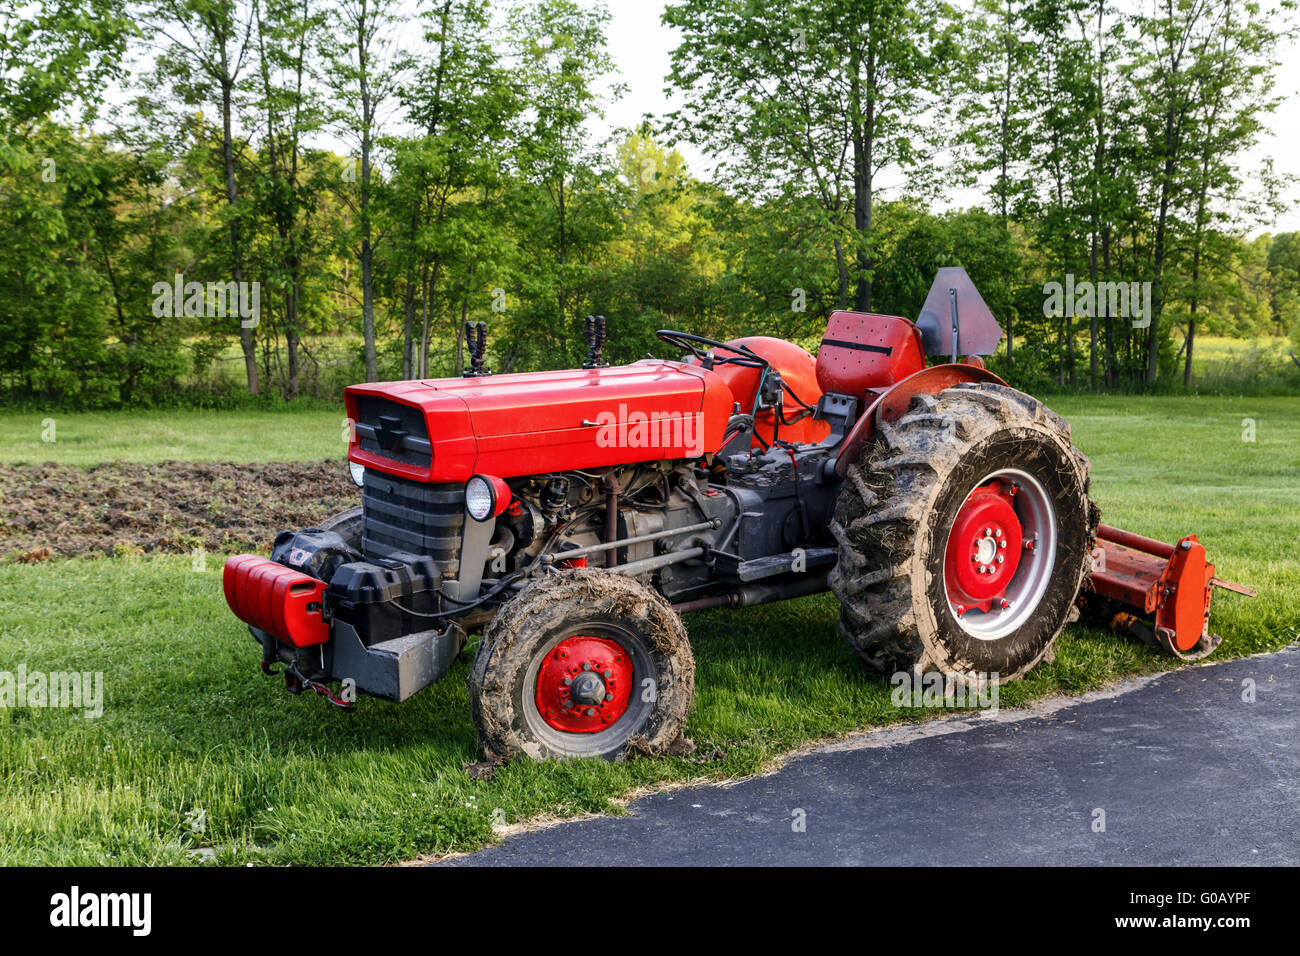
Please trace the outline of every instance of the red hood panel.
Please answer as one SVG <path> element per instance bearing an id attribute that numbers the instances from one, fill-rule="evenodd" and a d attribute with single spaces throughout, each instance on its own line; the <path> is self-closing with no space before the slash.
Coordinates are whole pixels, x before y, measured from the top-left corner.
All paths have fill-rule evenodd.
<path id="1" fill-rule="evenodd" d="M 349 448 L 350 459 L 392 473 L 431 482 L 462 482 L 476 473 L 513 477 L 579 468 L 597 468 L 642 461 L 698 457 L 719 447 L 734 399 L 726 383 L 714 372 L 670 361 L 644 360 L 628 366 L 358 385 L 346 389 L 348 416 L 357 421 L 357 395 L 380 397 L 422 410 L 432 446 L 430 467 L 398 462 L 362 449 L 355 438 Z"/>

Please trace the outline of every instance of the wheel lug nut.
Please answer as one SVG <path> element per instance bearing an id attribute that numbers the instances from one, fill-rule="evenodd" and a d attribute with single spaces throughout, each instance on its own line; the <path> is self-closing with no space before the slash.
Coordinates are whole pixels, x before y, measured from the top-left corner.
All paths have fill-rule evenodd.
<path id="1" fill-rule="evenodd" d="M 614 695 L 612 693 L 608 693 L 604 696 L 606 701 L 611 701 L 614 699 Z"/>
<path id="2" fill-rule="evenodd" d="M 587 710 L 587 716 L 593 716 L 597 713 L 594 708 L 589 707 Z"/>
<path id="3" fill-rule="evenodd" d="M 1005 539 L 1000 541 L 999 542 L 998 544 L 999 548 L 1005 548 L 1007 547 L 1007 543 Z"/>
<path id="4" fill-rule="evenodd" d="M 572 709 L 574 705 L 572 700 L 565 700 L 563 703 L 564 708 L 568 709 Z"/>
<path id="5" fill-rule="evenodd" d="M 567 686 L 571 685 L 573 681 L 571 677 L 566 676 L 562 682 Z"/>
<path id="6" fill-rule="evenodd" d="M 992 528 L 985 528 L 983 533 L 986 538 L 992 534 Z"/>
<path id="7" fill-rule="evenodd" d="M 606 678 L 611 678 L 613 675 L 612 670 L 606 668 L 603 672 L 603 676 Z"/>
<path id="8" fill-rule="evenodd" d="M 1004 562 L 1004 557 L 1001 553 L 996 556 L 996 563 L 1001 564 Z"/>
<path id="9" fill-rule="evenodd" d="M 995 529 L 994 534 L 994 538 L 1002 538 L 1003 534 L 1002 529 Z"/>

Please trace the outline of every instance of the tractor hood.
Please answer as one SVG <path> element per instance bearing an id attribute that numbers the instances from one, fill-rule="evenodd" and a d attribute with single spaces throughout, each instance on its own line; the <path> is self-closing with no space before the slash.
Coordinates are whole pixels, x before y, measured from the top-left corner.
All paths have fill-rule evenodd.
<path id="1" fill-rule="evenodd" d="M 718 450 L 735 399 L 725 381 L 711 370 L 672 361 L 648 359 L 626 366 L 355 385 L 345 391 L 346 408 L 353 426 L 348 459 L 380 471 L 432 483 L 463 482 L 478 472 L 504 478 L 583 468 L 597 468 L 652 460 L 694 458 Z"/>

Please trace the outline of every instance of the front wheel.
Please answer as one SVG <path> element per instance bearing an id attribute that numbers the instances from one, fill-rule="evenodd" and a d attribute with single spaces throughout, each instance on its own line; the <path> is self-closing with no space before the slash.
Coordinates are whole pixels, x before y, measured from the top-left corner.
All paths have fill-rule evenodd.
<path id="1" fill-rule="evenodd" d="M 1100 512 L 1089 496 L 1088 461 L 1071 445 L 1069 425 L 1030 396 L 1005 386 L 983 384 L 958 386 L 935 395 L 918 395 L 899 419 L 883 423 L 875 445 L 846 474 L 831 527 L 839 545 L 839 562 L 829 581 L 841 604 L 841 633 L 869 664 L 882 671 L 941 672 L 955 679 L 1005 681 L 1020 677 L 1048 655 L 1065 624 L 1076 617 L 1075 599 L 1088 567 Z"/>
<path id="2" fill-rule="evenodd" d="M 659 594 L 629 578 L 606 572 L 576 568 L 545 575 L 503 606 L 486 629 L 469 678 L 471 714 L 488 758 L 505 758 L 521 753 L 537 760 L 554 757 L 594 757 L 615 760 L 634 753 L 655 753 L 671 747 L 681 735 L 694 691 L 694 662 L 682 620 Z"/>

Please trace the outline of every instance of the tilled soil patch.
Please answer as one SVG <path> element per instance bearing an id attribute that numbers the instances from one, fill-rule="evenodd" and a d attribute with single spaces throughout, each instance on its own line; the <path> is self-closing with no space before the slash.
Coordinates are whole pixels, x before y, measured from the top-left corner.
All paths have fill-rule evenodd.
<path id="1" fill-rule="evenodd" d="M 112 462 L 85 468 L 49 463 L 38 465 L 0 465 L 0 560 L 29 562 L 64 557 L 150 553 L 190 553 L 199 548 L 211 551 L 252 550 L 265 552 L 280 529 L 310 527 L 332 515 L 361 503 L 342 461 L 246 463 L 168 461 L 154 464 Z"/>

